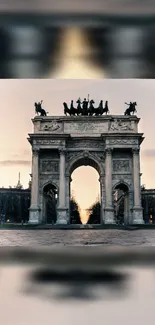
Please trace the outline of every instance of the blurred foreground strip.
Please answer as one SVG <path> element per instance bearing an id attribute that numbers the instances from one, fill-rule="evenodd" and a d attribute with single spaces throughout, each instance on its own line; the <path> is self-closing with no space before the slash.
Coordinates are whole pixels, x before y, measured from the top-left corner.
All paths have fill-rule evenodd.
<path id="1" fill-rule="evenodd" d="M 64 270 L 69 268 L 73 269 L 86 270 L 88 267 L 88 270 L 99 270 L 106 269 L 110 267 L 129 266 L 151 266 L 155 265 L 155 249 L 154 247 L 133 248 L 115 247 L 96 247 L 79 247 L 49 248 L 40 249 L 34 248 L 0 248 L 0 264 L 26 264 L 47 266 L 51 269 L 55 269 L 59 268 Z"/>

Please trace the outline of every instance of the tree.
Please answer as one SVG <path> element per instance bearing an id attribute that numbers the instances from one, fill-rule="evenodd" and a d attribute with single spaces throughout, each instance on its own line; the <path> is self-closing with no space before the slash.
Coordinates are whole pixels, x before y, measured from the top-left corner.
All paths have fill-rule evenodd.
<path id="1" fill-rule="evenodd" d="M 79 207 L 77 202 L 76 201 L 74 197 L 73 196 L 70 200 L 70 217 L 71 215 L 70 222 L 72 224 L 82 224 L 80 217 Z"/>
<path id="2" fill-rule="evenodd" d="M 92 205 L 88 210 L 89 210 L 89 218 L 87 224 L 100 224 L 100 215 L 101 205 L 99 201 L 98 201 Z"/>

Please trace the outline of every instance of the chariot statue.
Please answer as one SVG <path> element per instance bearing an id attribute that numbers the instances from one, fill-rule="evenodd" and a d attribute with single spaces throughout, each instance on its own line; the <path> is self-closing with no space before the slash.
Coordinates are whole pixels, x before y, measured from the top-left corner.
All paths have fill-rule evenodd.
<path id="1" fill-rule="evenodd" d="M 77 101 L 76 100 L 77 107 L 74 106 L 74 104 L 73 100 L 71 100 L 70 109 L 65 101 L 63 104 L 64 108 L 64 113 L 67 117 L 67 114 L 71 116 L 80 116 L 78 115 L 85 116 L 100 116 L 104 114 L 104 113 L 107 114 L 109 113 L 108 102 L 109 101 L 105 101 L 104 107 L 103 104 L 103 100 L 100 101 L 98 106 L 95 108 L 94 106 L 95 102 L 93 99 L 89 100 L 89 96 L 88 94 L 88 99 L 84 98 L 83 102 L 79 97 Z"/>

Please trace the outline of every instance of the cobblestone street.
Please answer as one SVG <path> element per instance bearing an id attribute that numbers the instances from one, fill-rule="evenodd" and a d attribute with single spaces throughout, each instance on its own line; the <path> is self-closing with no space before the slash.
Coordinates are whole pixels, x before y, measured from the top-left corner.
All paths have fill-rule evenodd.
<path id="1" fill-rule="evenodd" d="M 145 230 L 131 230 L 133 231 L 112 229 L 110 230 L 0 230 L 0 246 L 38 246 L 67 245 L 73 246 L 80 245 L 114 245 L 133 246 L 133 245 L 155 246 L 155 229 Z"/>

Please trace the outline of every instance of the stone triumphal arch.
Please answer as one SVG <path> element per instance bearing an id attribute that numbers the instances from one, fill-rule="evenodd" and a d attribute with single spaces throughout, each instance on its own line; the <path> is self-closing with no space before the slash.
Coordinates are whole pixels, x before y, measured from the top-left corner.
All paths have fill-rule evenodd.
<path id="1" fill-rule="evenodd" d="M 34 224 L 45 223 L 70 224 L 70 185 L 72 172 L 78 167 L 82 165 L 89 165 L 93 167 L 98 171 L 99 175 L 101 198 L 101 224 L 112 224 L 116 223 L 116 215 L 121 214 L 121 206 L 124 212 L 123 216 L 125 224 L 143 224 L 143 216 L 141 203 L 140 180 L 140 146 L 143 140 L 143 134 L 138 133 L 138 124 L 140 119 L 134 115 L 128 116 L 117 116 L 107 115 L 105 116 L 38 116 L 33 119 L 34 133 L 30 134 L 28 139 L 32 147 L 32 178 L 31 201 L 29 223 Z M 55 203 L 55 210 L 50 209 L 50 201 Z M 123 206 L 119 203 L 124 196 Z M 51 218 L 54 214 L 54 219 Z"/>

